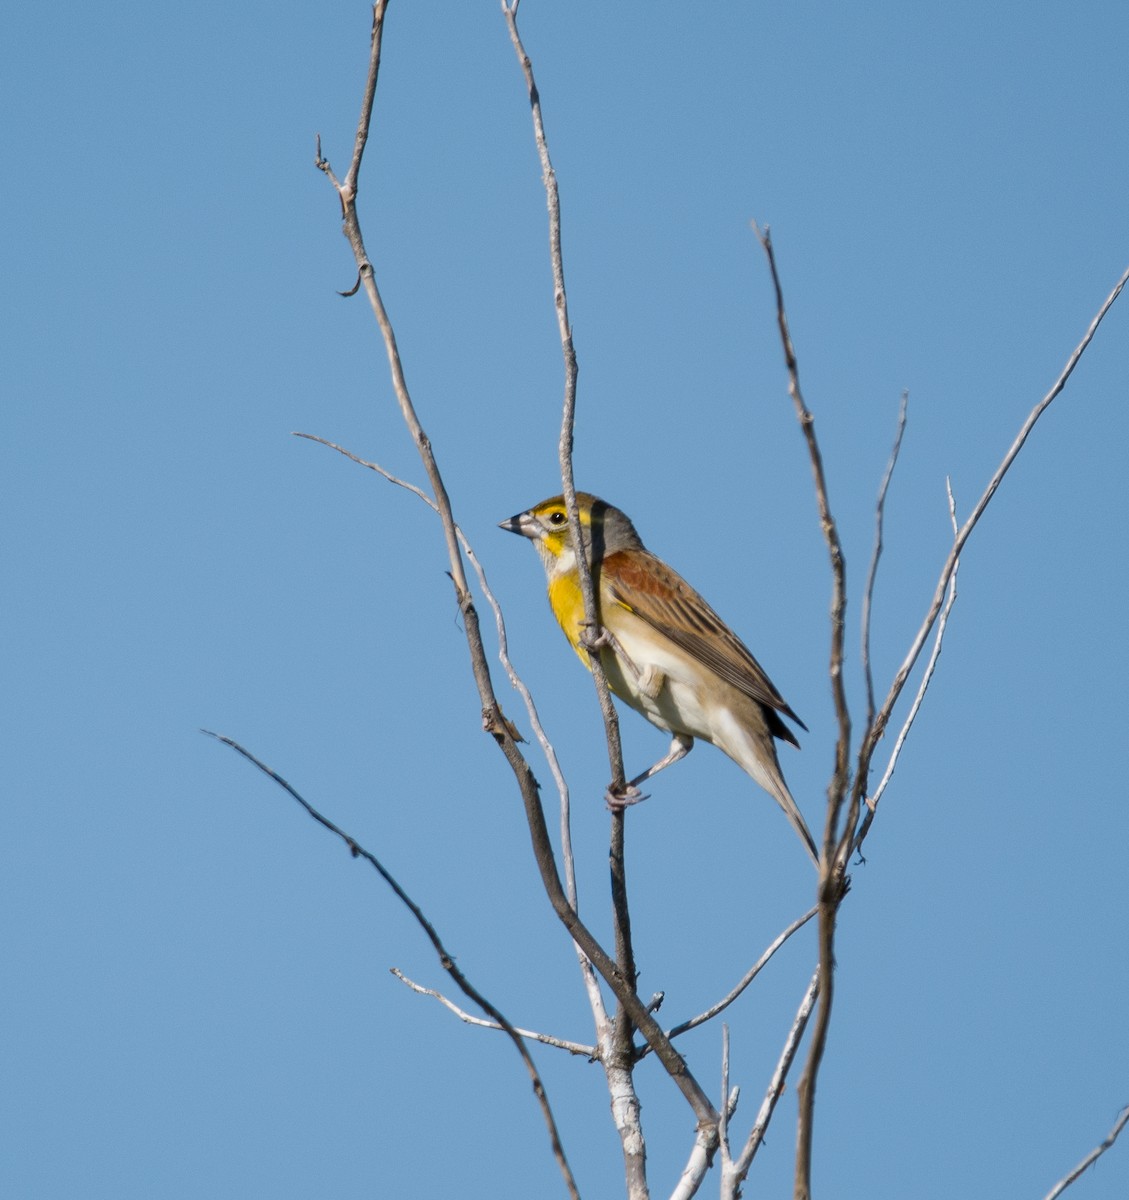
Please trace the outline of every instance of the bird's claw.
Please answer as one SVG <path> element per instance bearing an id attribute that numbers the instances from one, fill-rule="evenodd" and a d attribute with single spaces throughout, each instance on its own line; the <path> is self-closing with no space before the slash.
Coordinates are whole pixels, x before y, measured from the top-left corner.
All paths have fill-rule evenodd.
<path id="1" fill-rule="evenodd" d="M 594 625 L 586 621 L 582 621 L 579 639 L 580 646 L 589 653 L 593 653 L 611 645 L 611 638 L 607 631 L 598 624 Z"/>
<path id="2" fill-rule="evenodd" d="M 623 790 L 617 791 L 610 786 L 605 793 L 605 800 L 610 811 L 621 811 L 625 808 L 643 801 L 650 797 L 631 783 L 624 785 Z"/>

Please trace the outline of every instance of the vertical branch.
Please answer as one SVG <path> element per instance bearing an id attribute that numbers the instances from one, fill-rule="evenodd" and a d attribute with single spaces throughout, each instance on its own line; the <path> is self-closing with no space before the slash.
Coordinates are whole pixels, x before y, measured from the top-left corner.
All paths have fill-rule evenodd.
<path id="1" fill-rule="evenodd" d="M 866 729 L 873 724 L 875 712 L 875 695 L 870 653 L 871 612 L 878 567 L 883 548 L 884 509 L 888 490 L 899 455 L 907 421 L 908 391 L 903 391 L 899 411 L 895 437 L 890 456 L 880 486 L 876 503 L 875 524 L 875 541 L 862 599 L 861 640 L 861 661 L 864 672 L 867 696 L 867 708 Z"/>
<path id="2" fill-rule="evenodd" d="M 845 862 L 850 839 L 841 829 L 841 818 L 848 791 L 851 723 L 843 679 L 844 635 L 846 600 L 845 562 L 837 527 L 830 509 L 822 458 L 814 430 L 814 417 L 805 404 L 799 382 L 798 365 L 789 330 L 782 290 L 769 231 L 753 226 L 768 260 L 775 296 L 778 327 L 788 373 L 790 393 L 808 449 L 822 533 L 828 549 L 832 579 L 832 595 L 830 609 L 831 637 L 829 671 L 838 728 L 834 769 L 827 793 L 827 807 L 819 879 L 819 963 L 818 968 L 819 1002 L 809 1054 L 797 1089 L 799 1109 L 794 1190 L 795 1200 L 809 1200 L 816 1084 L 829 1030 L 834 991 L 834 945 L 837 914 L 845 892 Z"/>
<path id="3" fill-rule="evenodd" d="M 942 609 L 963 547 L 1042 413 L 1059 395 L 1104 318 L 1129 281 L 1129 270 L 1124 272 L 1104 302 L 1049 392 L 1034 406 L 967 521 L 957 533 L 942 571 L 928 612 L 880 708 L 875 714 L 867 660 L 869 711 L 852 785 L 848 766 L 850 723 L 842 680 L 845 571 L 841 547 L 828 504 L 825 481 L 811 415 L 804 404 L 770 237 L 756 230 L 769 261 L 776 298 L 778 323 L 789 376 L 789 389 L 808 445 L 822 526 L 831 561 L 833 588 L 831 611 L 832 637 L 830 671 L 839 729 L 834 773 L 829 790 L 819 894 L 820 998 L 808 1060 L 798 1088 L 799 1112 L 794 1200 L 809 1200 L 815 1082 L 826 1043 L 832 1005 L 835 920 L 846 888 L 845 863 L 856 841 L 856 832 L 874 750 L 887 725 L 894 706 Z M 881 509 L 888 477 L 879 500 L 879 539 L 866 588 L 870 595 L 881 544 Z M 864 645 L 868 658 L 869 606 L 864 621 Z M 902 438 L 899 426 L 890 472 Z M 843 820 L 843 809 L 849 788 L 850 800 Z"/>
<path id="4" fill-rule="evenodd" d="M 838 728 L 834 773 L 828 789 L 828 808 L 824 841 L 824 858 L 838 839 L 838 820 L 847 789 L 851 723 L 843 679 L 844 641 L 844 621 L 846 605 L 845 561 L 836 523 L 831 513 L 822 458 L 814 428 L 814 417 L 804 401 L 799 382 L 798 365 L 790 333 L 770 232 L 767 228 L 762 232 L 754 223 L 754 229 L 767 257 L 775 295 L 778 327 L 789 379 L 789 391 L 807 447 L 813 478 L 821 528 L 828 551 L 832 578 L 832 594 L 830 608 L 831 635 L 829 673 Z"/>
<path id="5" fill-rule="evenodd" d="M 416 413 L 405 378 L 394 330 L 375 279 L 372 266 L 366 252 L 357 214 L 358 173 L 367 143 L 381 56 L 383 26 L 388 0 L 375 0 L 369 68 L 352 160 L 344 182 L 338 180 L 321 152 L 319 141 L 316 164 L 330 179 L 337 191 L 342 206 L 344 233 L 352 248 L 358 265 L 358 284 L 363 286 L 384 340 L 395 393 L 402 417 L 415 443 L 433 492 L 443 529 L 453 580 L 461 608 L 470 606 L 471 600 L 449 499 L 428 438 Z"/>
<path id="6" fill-rule="evenodd" d="M 511 41 L 526 83 L 548 211 L 550 253 L 554 301 L 565 371 L 564 392 L 558 452 L 564 498 L 574 547 L 584 547 L 575 488 L 573 456 L 578 368 L 569 315 L 563 260 L 559 190 L 548 147 L 539 94 L 530 59 L 517 29 L 518 0 L 501 2 Z M 633 1042 L 634 1024 L 620 999 L 603 1061 L 612 1098 L 612 1107 L 623 1150 L 628 1194 L 634 1200 L 645 1200 L 649 1194 L 640 1107 L 633 1079 L 635 1056 Z M 625 861 L 625 812 L 621 809 L 612 812 L 609 858 L 617 966 L 625 983 L 634 991 L 637 974 L 632 944 Z M 623 790 L 625 782 L 619 724 L 598 649 L 593 645 L 587 655 L 604 723 L 613 793 Z M 585 553 L 576 554 L 588 639 L 594 642 L 600 633 L 600 618 L 595 585 Z"/>
<path id="7" fill-rule="evenodd" d="M 376 0 L 373 6 L 373 19 L 370 49 L 370 61 L 354 145 L 354 152 L 345 179 L 339 189 L 343 209 L 348 204 L 355 204 L 358 189 L 359 173 L 368 138 L 380 65 L 383 26 L 388 0 Z M 319 146 L 318 161 L 320 167 L 322 161 Z"/>
<path id="8" fill-rule="evenodd" d="M 817 967 L 804 993 L 750 1134 L 739 1156 L 724 1167 L 721 1195 L 739 1197 L 741 1186 L 764 1139 L 776 1105 L 783 1092 L 787 1077 L 819 992 L 820 971 Z"/>
<path id="9" fill-rule="evenodd" d="M 555 307 L 565 369 L 565 384 L 559 445 L 559 458 L 564 496 L 574 545 L 583 545 L 577 504 L 572 458 L 573 452 L 578 365 L 572 335 L 564 275 L 559 191 L 547 144 L 539 94 L 531 64 L 517 28 L 517 12 L 521 0 L 501 1 L 512 43 L 526 83 L 548 209 L 550 252 Z M 598 654 L 592 653 L 589 658 L 606 730 L 613 792 L 625 784 L 618 720 Z M 587 560 L 581 554 L 578 558 L 580 582 L 587 624 L 592 638 L 599 632 L 599 616 L 593 580 Z"/>
<path id="10" fill-rule="evenodd" d="M 641 1107 L 634 1081 L 634 1071 L 637 1059 L 634 1043 L 634 1024 L 621 1001 L 617 1003 L 606 1051 L 605 1063 L 615 1123 L 620 1134 L 625 1166 L 627 1195 L 632 1200 L 647 1200 L 649 1193 L 646 1171 L 646 1148 L 641 1119 Z M 611 837 L 609 855 L 616 963 L 633 991 L 637 986 L 637 972 L 633 949 L 627 891 L 624 842 L 625 815 L 622 809 L 611 813 Z"/>
<path id="11" fill-rule="evenodd" d="M 443 526 L 451 577 L 454 584 L 473 673 L 483 707 L 484 724 L 507 759 L 520 790 L 538 869 L 552 907 L 573 939 L 608 984 L 691 1107 L 702 1130 L 716 1133 L 717 1113 L 678 1052 L 636 995 L 633 981 L 626 978 L 577 915 L 562 886 L 539 795 L 539 785 L 505 721 L 495 695 L 476 610 L 466 578 L 451 506 L 430 442 L 419 421 L 408 390 L 392 326 L 375 281 L 372 265 L 364 245 L 356 208 L 356 176 L 368 136 L 379 65 L 386 0 L 376 0 L 369 67 L 361 119 L 359 123 L 347 187 L 335 175 L 318 142 L 316 164 L 334 186 L 343 210 L 343 230 L 358 264 L 356 292 L 363 285 L 383 337 L 398 405 L 422 460 Z M 547 1100 L 542 1098 L 542 1111 L 554 1137 L 556 1132 Z"/>
<path id="12" fill-rule="evenodd" d="M 373 10 L 369 66 L 351 163 L 344 182 L 338 181 L 326 159 L 322 155 L 319 137 L 316 164 L 334 184 L 342 207 L 344 231 L 358 264 L 358 284 L 363 284 L 383 336 L 398 404 L 423 462 L 442 523 L 451 572 L 464 623 L 473 668 L 490 726 L 505 726 L 493 691 L 476 613 L 464 571 L 452 508 L 429 441 L 417 416 L 406 383 L 394 332 L 381 296 L 364 245 L 356 207 L 359 171 L 367 143 L 379 72 L 387 0 L 376 0 Z M 533 1077 L 535 1090 L 557 1162 L 570 1195 L 579 1200 L 579 1193 L 564 1153 L 549 1101 L 521 1037 L 504 1022 L 508 1034 Z M 522 790 L 536 798 L 536 785 L 526 763 L 512 745 L 528 778 Z M 497 1020 L 496 1010 L 491 1011 L 476 993 L 472 997 Z M 506 731 L 504 739 L 513 745 L 513 739 Z"/>

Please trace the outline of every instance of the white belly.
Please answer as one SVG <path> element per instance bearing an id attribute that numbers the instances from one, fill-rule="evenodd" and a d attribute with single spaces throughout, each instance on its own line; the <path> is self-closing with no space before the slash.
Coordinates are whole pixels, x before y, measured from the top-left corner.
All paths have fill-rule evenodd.
<path id="1" fill-rule="evenodd" d="M 719 731 L 716 720 L 717 692 L 727 690 L 727 685 L 718 680 L 699 663 L 637 619 L 628 614 L 616 623 L 615 636 L 630 662 L 626 664 L 610 649 L 603 650 L 601 658 L 612 691 L 658 727 L 672 733 L 681 733 L 713 742 Z"/>

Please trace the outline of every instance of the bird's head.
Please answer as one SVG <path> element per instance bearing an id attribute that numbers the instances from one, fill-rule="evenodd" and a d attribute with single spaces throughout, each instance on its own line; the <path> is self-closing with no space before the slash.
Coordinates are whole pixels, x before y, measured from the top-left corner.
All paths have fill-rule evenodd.
<path id="1" fill-rule="evenodd" d="M 500 528 L 531 539 L 538 551 L 549 574 L 571 569 L 575 564 L 575 547 L 563 495 L 546 500 L 500 523 Z M 599 563 L 606 555 L 630 548 L 642 548 L 642 544 L 629 518 L 620 510 L 591 494 L 577 492 L 578 513 L 586 555 L 590 566 Z"/>

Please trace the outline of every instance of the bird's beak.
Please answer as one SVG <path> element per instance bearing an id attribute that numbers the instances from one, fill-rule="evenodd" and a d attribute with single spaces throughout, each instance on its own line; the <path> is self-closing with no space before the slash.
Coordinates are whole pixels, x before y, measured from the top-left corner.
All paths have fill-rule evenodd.
<path id="1" fill-rule="evenodd" d="M 523 512 L 499 523 L 499 528 L 529 538 L 537 538 L 539 531 L 539 525 L 536 518 L 530 512 Z"/>

